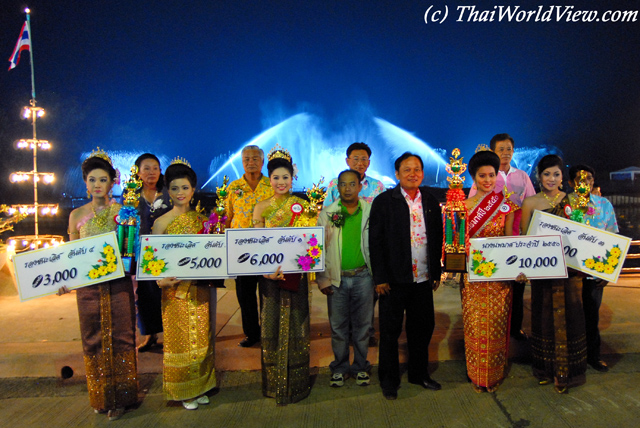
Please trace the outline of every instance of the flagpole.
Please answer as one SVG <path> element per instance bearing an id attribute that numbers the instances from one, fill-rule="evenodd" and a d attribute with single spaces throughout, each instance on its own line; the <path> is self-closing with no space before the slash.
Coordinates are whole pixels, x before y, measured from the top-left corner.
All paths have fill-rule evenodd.
<path id="1" fill-rule="evenodd" d="M 25 11 L 26 15 L 26 19 L 29 36 L 30 42 L 30 47 L 29 51 L 30 55 L 31 77 L 32 89 L 32 94 L 33 106 L 35 106 L 36 99 L 35 84 L 34 70 L 33 53 L 33 39 L 31 31 L 30 22 L 30 9 L 26 7 Z M 35 134 L 34 137 L 35 140 Z"/>

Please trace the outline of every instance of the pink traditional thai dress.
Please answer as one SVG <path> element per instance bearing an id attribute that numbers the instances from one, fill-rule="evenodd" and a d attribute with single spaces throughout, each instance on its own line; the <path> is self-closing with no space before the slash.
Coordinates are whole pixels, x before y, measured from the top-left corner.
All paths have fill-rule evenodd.
<path id="1" fill-rule="evenodd" d="M 492 387 L 499 384 L 503 379 L 507 362 L 509 341 L 510 313 L 512 298 L 511 282 L 504 281 L 468 282 L 466 274 L 462 293 L 462 302 L 467 370 L 468 376 L 475 385 L 483 387 Z M 470 238 L 505 236 L 505 221 L 508 213 L 519 208 L 500 193 L 491 193 L 481 200 L 469 213 Z M 486 206 L 492 201 L 494 210 L 490 213 Z M 502 211 L 499 207 L 506 204 L 509 210 Z"/>

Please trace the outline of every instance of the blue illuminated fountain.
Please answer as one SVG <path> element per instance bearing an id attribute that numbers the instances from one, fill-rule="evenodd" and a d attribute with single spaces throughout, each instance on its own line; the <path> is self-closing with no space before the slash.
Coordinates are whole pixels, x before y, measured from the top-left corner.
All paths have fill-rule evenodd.
<path id="1" fill-rule="evenodd" d="M 260 146 L 267 154 L 277 143 L 289 151 L 298 170 L 298 179 L 293 183 L 296 190 L 310 187 L 324 176 L 326 184 L 347 166 L 345 160 L 347 147 L 355 141 L 365 141 L 372 149 L 371 162 L 367 174 L 382 181 L 388 187 L 396 184 L 393 162 L 398 156 L 407 151 L 419 154 L 423 158 L 425 174 L 423 184 L 436 187 L 447 187 L 445 168 L 446 160 L 454 147 L 434 148 L 411 133 L 383 119 L 366 112 L 357 119 L 342 125 L 339 132 L 328 131 L 320 118 L 310 113 L 295 114 L 270 127 L 243 144 L 236 146 L 234 152 L 217 155 L 211 162 L 206 180 L 201 180 L 201 188 L 208 192 L 214 192 L 216 187 L 222 184 L 222 179 L 226 174 L 232 181 L 242 176 L 241 148 L 249 144 Z M 558 149 L 543 147 L 515 148 L 512 164 L 530 175 L 541 157 L 550 153 L 559 153 Z M 66 172 L 63 183 L 63 191 L 75 197 L 85 195 L 85 189 L 79 165 L 90 153 L 81 153 L 77 165 Z M 147 150 L 108 150 L 115 167 L 121 172 L 123 181 L 127 179 L 135 159 Z M 169 164 L 169 156 L 159 154 L 158 147 L 150 151 L 157 153 L 164 171 Z M 467 160 L 473 153 L 460 146 Z M 114 194 L 119 195 L 121 191 L 120 186 L 114 186 Z M 465 185 L 470 187 L 472 180 L 468 176 Z M 179 151 L 175 154 L 185 155 Z"/>
<path id="2" fill-rule="evenodd" d="M 201 187 L 210 191 L 222 182 L 222 178 L 225 174 L 233 180 L 239 178 L 243 173 L 241 158 L 241 147 L 248 145 L 256 145 L 262 148 L 266 153 L 277 144 L 288 150 L 291 154 L 298 171 L 298 179 L 294 184 L 295 188 L 309 187 L 323 176 L 326 183 L 347 167 L 345 160 L 347 147 L 355 141 L 365 141 L 372 149 L 371 163 L 367 174 L 382 181 L 385 185 L 390 186 L 395 184 L 393 160 L 406 151 L 417 153 L 422 157 L 425 164 L 425 177 L 424 184 L 435 185 L 445 177 L 440 174 L 446 164 L 442 156 L 445 150 L 432 148 L 426 143 L 407 131 L 380 118 L 372 117 L 356 125 L 347 125 L 341 133 L 328 135 L 324 132 L 319 119 L 308 113 L 299 113 L 288 118 L 263 132 L 241 146 L 239 150 L 229 156 L 221 156 L 213 161 L 210 168 L 210 177 Z"/>

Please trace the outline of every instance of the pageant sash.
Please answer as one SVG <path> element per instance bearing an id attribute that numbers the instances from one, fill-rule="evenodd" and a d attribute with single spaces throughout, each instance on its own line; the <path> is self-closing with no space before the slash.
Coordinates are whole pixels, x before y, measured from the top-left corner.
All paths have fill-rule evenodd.
<path id="1" fill-rule="evenodd" d="M 482 199 L 471 212 L 469 216 L 469 222 L 468 237 L 474 237 L 499 211 L 509 212 L 510 209 L 508 205 L 504 205 L 507 211 L 504 211 L 503 205 L 502 203 L 505 199 L 502 193 L 493 192 Z"/>

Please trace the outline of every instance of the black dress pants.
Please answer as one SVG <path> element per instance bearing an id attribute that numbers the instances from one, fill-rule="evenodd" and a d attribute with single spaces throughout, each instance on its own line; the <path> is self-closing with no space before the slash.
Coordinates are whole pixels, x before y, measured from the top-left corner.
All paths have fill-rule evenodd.
<path id="1" fill-rule="evenodd" d="M 236 292 L 241 312 L 242 325 L 245 336 L 254 341 L 260 340 L 260 333 L 259 316 L 257 298 L 257 290 L 258 282 L 261 276 L 238 276 L 236 279 Z"/>
<path id="2" fill-rule="evenodd" d="M 408 351 L 408 376 L 410 382 L 421 382 L 428 377 L 428 349 L 435 325 L 433 298 L 433 292 L 429 281 L 419 283 L 391 283 L 389 294 L 380 296 L 379 303 L 379 324 L 380 330 L 379 363 L 378 374 L 383 391 L 396 391 L 400 384 L 399 358 L 398 341 L 402 331 L 403 319 L 406 311 L 406 331 Z"/>

